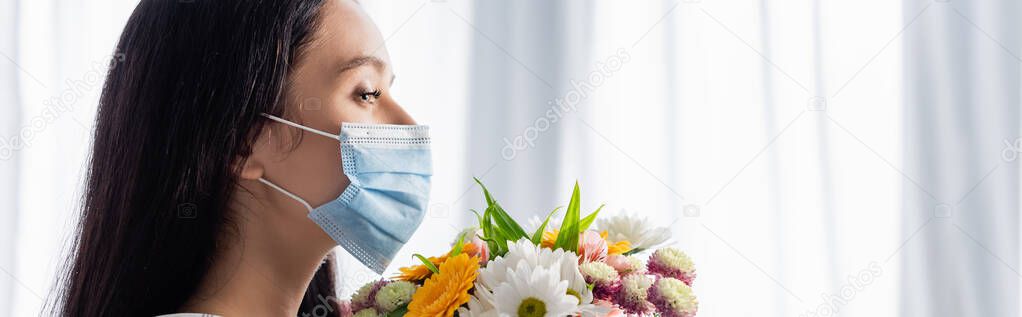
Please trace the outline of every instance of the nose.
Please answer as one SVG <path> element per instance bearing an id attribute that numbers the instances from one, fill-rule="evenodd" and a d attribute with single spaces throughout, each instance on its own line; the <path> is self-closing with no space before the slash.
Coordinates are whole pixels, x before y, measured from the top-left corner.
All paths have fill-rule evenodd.
<path id="1" fill-rule="evenodd" d="M 382 100 L 381 107 L 383 111 L 379 111 L 376 113 L 378 117 L 376 118 L 379 122 L 391 124 L 408 125 L 415 125 L 416 121 L 405 111 L 401 105 L 396 102 L 393 98 L 388 97 Z"/>

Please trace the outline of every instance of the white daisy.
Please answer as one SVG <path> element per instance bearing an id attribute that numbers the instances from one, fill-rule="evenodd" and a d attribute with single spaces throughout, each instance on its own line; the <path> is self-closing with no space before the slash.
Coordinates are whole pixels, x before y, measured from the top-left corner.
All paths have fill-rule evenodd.
<path id="1" fill-rule="evenodd" d="M 470 297 L 467 307 L 460 307 L 457 309 L 459 317 L 494 317 L 499 316 L 494 308 L 493 296 L 491 292 L 487 291 L 477 291 L 475 295 Z M 478 282 L 476 285 L 477 290 L 480 288 Z M 484 294 L 482 300 L 478 295 Z"/>
<path id="2" fill-rule="evenodd" d="M 630 242 L 632 248 L 636 249 L 647 250 L 663 243 L 671 238 L 671 231 L 665 227 L 656 227 L 645 218 L 624 212 L 609 218 L 598 219 L 595 225 L 598 231 L 607 231 L 608 235 L 607 240 L 615 242 L 625 240 Z"/>
<path id="3" fill-rule="evenodd" d="M 579 271 L 577 254 L 562 249 L 554 250 L 538 247 L 525 238 L 508 245 L 509 251 L 504 255 L 489 262 L 485 268 L 480 269 L 478 281 L 485 290 L 493 290 L 502 283 L 508 280 L 506 273 L 508 269 L 516 267 L 520 262 L 532 267 L 542 267 L 558 271 L 560 278 L 568 283 L 569 294 L 576 296 L 578 304 L 587 304 L 592 302 L 592 292 L 586 285 L 585 279 Z"/>
<path id="4" fill-rule="evenodd" d="M 561 279 L 559 272 L 556 268 L 533 267 L 525 263 L 520 263 L 514 268 L 508 268 L 506 272 L 508 280 L 497 287 L 493 293 L 496 297 L 496 310 L 499 315 L 507 315 L 523 317 L 555 316 L 560 317 L 573 314 L 577 311 L 578 301 L 575 297 L 567 294 L 568 282 Z"/>

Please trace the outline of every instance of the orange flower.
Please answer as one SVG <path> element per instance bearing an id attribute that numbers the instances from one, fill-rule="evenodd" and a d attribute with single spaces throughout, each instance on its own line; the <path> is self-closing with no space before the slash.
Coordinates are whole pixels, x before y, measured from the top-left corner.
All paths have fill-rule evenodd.
<path id="1" fill-rule="evenodd" d="M 408 312 L 406 316 L 417 317 L 448 317 L 453 316 L 456 309 L 469 301 L 470 297 L 469 293 L 478 274 L 479 264 L 479 258 L 462 253 L 448 259 L 439 266 L 439 273 L 433 275 L 415 292 L 408 306 Z"/>
<path id="2" fill-rule="evenodd" d="M 430 277 L 432 273 L 425 265 L 421 264 L 399 268 L 400 273 L 394 277 L 394 279 L 415 282 L 420 282 Z M 453 251 L 453 249 L 446 254 L 439 257 L 429 257 L 428 259 L 433 265 L 438 267 L 445 262 Z M 477 255 L 480 253 L 477 246 L 471 243 L 467 243 L 463 245 L 462 253 L 466 253 L 470 255 Z"/>
<path id="3" fill-rule="evenodd" d="M 429 277 L 432 273 L 425 265 L 421 264 L 398 268 L 400 273 L 394 277 L 394 279 L 415 282 L 422 281 Z M 428 259 L 434 266 L 438 266 L 446 261 L 447 257 L 446 255 L 439 257 L 429 257 Z"/>
<path id="4" fill-rule="evenodd" d="M 544 232 L 542 237 L 540 246 L 544 248 L 548 248 L 552 249 L 556 241 L 559 231 L 557 228 L 552 230 Z"/>
<path id="5" fill-rule="evenodd" d="M 608 242 L 608 255 L 612 255 L 623 254 L 631 250 L 631 245 L 629 241 L 623 240 L 615 242 L 610 242 L 607 238 L 608 234 L 607 230 L 600 233 L 602 238 Z"/>

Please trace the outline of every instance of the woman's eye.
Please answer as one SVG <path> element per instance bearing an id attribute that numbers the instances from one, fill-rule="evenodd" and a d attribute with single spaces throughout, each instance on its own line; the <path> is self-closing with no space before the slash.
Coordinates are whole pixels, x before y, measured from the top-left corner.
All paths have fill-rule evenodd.
<path id="1" fill-rule="evenodd" d="M 364 102 L 369 102 L 369 103 L 373 102 L 381 95 L 381 91 L 377 90 L 373 90 L 375 91 L 370 91 L 364 92 L 359 95 L 360 100 Z"/>

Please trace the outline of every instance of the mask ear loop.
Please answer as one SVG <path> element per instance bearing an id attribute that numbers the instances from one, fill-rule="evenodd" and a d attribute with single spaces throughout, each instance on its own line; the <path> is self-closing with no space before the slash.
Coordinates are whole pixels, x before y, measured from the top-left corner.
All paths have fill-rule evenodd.
<path id="1" fill-rule="evenodd" d="M 261 113 L 261 115 L 269 119 L 297 128 L 313 133 L 323 136 L 338 140 L 340 139 L 340 136 L 298 124 L 269 114 Z"/>
<path id="2" fill-rule="evenodd" d="M 269 181 L 261 177 L 260 176 L 259 181 L 284 194 L 297 201 L 307 208 L 308 211 L 310 212 L 314 211 L 310 204 L 298 196 Z"/>
<path id="3" fill-rule="evenodd" d="M 329 138 L 339 140 L 340 136 L 298 124 L 275 116 L 264 113 L 261 113 L 262 116 L 277 122 L 282 123 L 297 128 Z M 314 210 L 311 205 L 303 199 L 298 196 L 275 184 L 261 177 L 260 176 L 259 181 L 295 200 L 302 204 L 310 213 Z"/>

